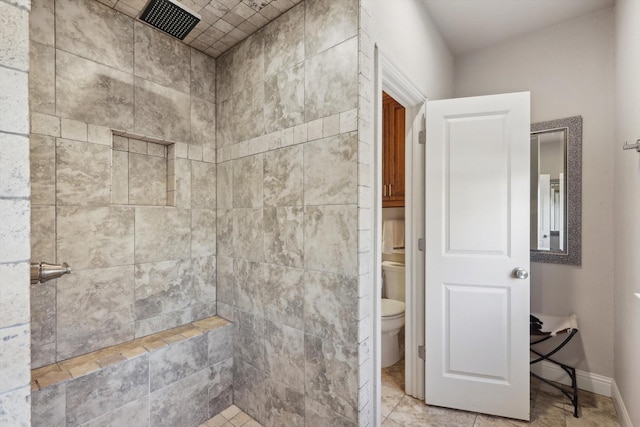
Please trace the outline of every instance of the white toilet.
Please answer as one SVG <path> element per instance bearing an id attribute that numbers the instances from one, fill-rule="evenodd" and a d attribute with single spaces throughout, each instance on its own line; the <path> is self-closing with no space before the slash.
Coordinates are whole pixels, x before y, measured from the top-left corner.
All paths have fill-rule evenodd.
<path id="1" fill-rule="evenodd" d="M 383 282 L 386 298 L 382 298 L 381 305 L 382 316 L 381 323 L 381 343 L 382 357 L 381 364 L 383 368 L 393 365 L 401 359 L 400 350 L 400 344 L 398 335 L 405 322 L 405 264 L 392 261 L 382 261 L 383 278 Z"/>

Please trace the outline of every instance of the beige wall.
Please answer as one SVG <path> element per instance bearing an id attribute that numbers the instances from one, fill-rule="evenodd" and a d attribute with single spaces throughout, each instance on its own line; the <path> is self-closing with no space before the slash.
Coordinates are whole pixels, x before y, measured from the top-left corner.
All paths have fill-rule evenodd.
<path id="1" fill-rule="evenodd" d="M 0 230 L 0 425 L 26 427 L 30 425 L 30 374 L 29 351 L 30 340 L 29 301 L 29 260 L 30 256 L 29 239 L 29 144 L 28 77 L 29 69 L 28 46 L 28 30 L 30 5 L 28 0 L 0 1 L 0 209 L 1 215 Z"/>
<path id="2" fill-rule="evenodd" d="M 614 232 L 615 290 L 614 379 L 624 402 L 632 425 L 640 426 L 640 408 L 637 404 L 640 400 L 640 367 L 638 363 L 640 359 L 640 299 L 632 295 L 640 292 L 640 264 L 637 259 L 640 254 L 640 225 L 637 220 L 640 210 L 640 179 L 638 155 L 635 151 L 622 151 L 620 145 L 625 141 L 632 143 L 640 137 L 640 126 L 638 120 L 640 113 L 639 83 L 640 60 L 637 54 L 640 37 L 640 29 L 637 24 L 640 19 L 640 3 L 632 0 L 618 0 L 615 7 L 616 29 L 616 129 L 615 137 L 610 147 L 615 156 L 614 178 L 615 210 Z"/>
<path id="3" fill-rule="evenodd" d="M 32 255 L 36 261 L 68 262 L 73 273 L 60 279 L 31 287 L 33 366 L 38 367 L 216 314 L 215 263 L 215 105 L 215 60 L 151 28 L 100 3 L 81 0 L 33 0 L 31 20 L 31 60 L 30 97 L 31 121 Z M 139 137 L 112 136 L 113 130 L 127 131 Z M 141 135 L 156 138 L 156 144 L 141 140 Z"/>
<path id="4" fill-rule="evenodd" d="M 455 93 L 457 97 L 531 90 L 531 122 L 538 122 L 578 115 L 583 116 L 583 192 L 582 267 L 535 263 L 531 264 L 531 311 L 560 315 L 572 312 L 577 313 L 581 332 L 558 357 L 581 370 L 609 377 L 613 376 L 613 156 L 611 141 L 614 135 L 613 96 L 614 67 L 613 60 L 613 10 L 605 10 L 566 22 L 508 42 L 456 58 Z"/>
<path id="5" fill-rule="evenodd" d="M 453 93 L 454 59 L 434 24 L 423 2 L 416 0 L 372 0 L 373 6 L 373 40 L 383 52 L 428 99 L 441 99 L 451 97 Z"/>

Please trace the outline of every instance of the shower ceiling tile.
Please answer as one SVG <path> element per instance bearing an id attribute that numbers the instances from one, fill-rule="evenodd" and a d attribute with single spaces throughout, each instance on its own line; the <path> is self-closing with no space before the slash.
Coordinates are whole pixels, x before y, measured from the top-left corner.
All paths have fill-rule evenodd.
<path id="1" fill-rule="evenodd" d="M 182 42 L 215 58 L 221 55 L 226 51 L 290 9 L 303 0 L 182 0 L 178 2 L 199 15 L 201 20 Z M 101 4 L 114 9 L 136 19 L 141 15 L 148 2 L 147 0 L 95 0 Z"/>

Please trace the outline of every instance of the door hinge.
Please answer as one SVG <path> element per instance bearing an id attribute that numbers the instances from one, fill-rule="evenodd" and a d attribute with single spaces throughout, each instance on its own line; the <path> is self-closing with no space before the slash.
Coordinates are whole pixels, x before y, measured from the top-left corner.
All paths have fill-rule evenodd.
<path id="1" fill-rule="evenodd" d="M 426 144 L 426 131 L 424 130 L 420 130 L 422 131 L 419 131 L 418 143 L 423 145 Z"/>
<path id="2" fill-rule="evenodd" d="M 426 357 L 425 352 L 425 347 L 424 345 L 420 345 L 419 347 L 418 345 L 418 357 L 423 360 L 425 360 Z"/>
<path id="3" fill-rule="evenodd" d="M 418 250 L 424 252 L 425 250 L 425 239 L 423 238 L 419 238 L 418 241 Z"/>

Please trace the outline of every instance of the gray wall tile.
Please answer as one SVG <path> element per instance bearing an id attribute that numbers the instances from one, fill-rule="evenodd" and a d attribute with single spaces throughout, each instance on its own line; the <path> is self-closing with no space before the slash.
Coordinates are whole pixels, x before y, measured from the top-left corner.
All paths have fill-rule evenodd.
<path id="1" fill-rule="evenodd" d="M 234 358 L 234 403 L 259 422 L 263 423 L 265 419 L 264 415 L 266 403 L 265 384 L 266 378 L 264 372 L 241 360 Z"/>
<path id="2" fill-rule="evenodd" d="M 130 204 L 162 206 L 166 205 L 167 199 L 167 159 L 163 157 L 158 157 L 145 154 L 138 154 L 130 152 L 128 158 L 128 199 Z"/>
<path id="3" fill-rule="evenodd" d="M 216 138 L 217 148 L 225 147 L 237 142 L 237 130 L 236 128 L 238 119 L 234 114 L 234 98 L 228 98 L 218 102 L 216 110 L 217 110 L 217 117 Z M 260 111 L 255 114 L 262 114 Z"/>
<path id="4" fill-rule="evenodd" d="M 55 42 L 54 9 L 55 0 L 31 0 L 31 11 L 29 19 L 29 28 L 31 41 L 41 43 L 48 46 L 53 46 Z"/>
<path id="5" fill-rule="evenodd" d="M 234 253 L 239 257 L 253 261 L 262 262 L 264 259 L 264 245 L 263 241 L 264 237 L 263 214 L 263 209 L 233 209 L 233 229 Z"/>
<path id="6" fill-rule="evenodd" d="M 307 426 L 321 426 L 344 427 L 354 427 L 358 426 L 358 423 L 352 420 L 346 418 L 338 414 L 331 409 L 319 403 L 311 398 L 305 398 L 305 421 Z"/>
<path id="7" fill-rule="evenodd" d="M 236 328 L 236 332 L 234 338 L 234 360 L 238 361 L 242 361 L 251 365 L 262 372 L 265 372 L 266 367 L 265 346 L 265 322 L 264 317 L 239 310 L 234 310 L 234 324 Z"/>
<path id="8" fill-rule="evenodd" d="M 234 331 L 235 325 L 228 325 L 228 326 L 217 328 L 207 332 L 208 342 L 208 357 L 209 365 L 214 365 L 229 359 L 233 357 L 233 353 Z"/>
<path id="9" fill-rule="evenodd" d="M 267 375 L 297 391 L 303 393 L 305 388 L 305 351 L 304 344 L 305 340 L 303 331 L 278 324 L 270 321 L 265 321 L 265 345 L 266 371 Z"/>
<path id="10" fill-rule="evenodd" d="M 265 264 L 264 268 L 265 276 L 263 290 L 264 300 L 269 302 L 264 308 L 266 318 L 280 324 L 303 330 L 304 326 L 304 270 L 300 269 L 285 267 L 277 265 Z"/>
<path id="11" fill-rule="evenodd" d="M 329 407 L 339 414 L 351 420 L 357 420 L 358 376 L 358 358 L 357 345 L 352 346 L 343 346 L 309 335 L 305 335 L 305 355 L 306 359 L 305 370 L 305 385 L 306 395 L 320 403 Z"/>
<path id="12" fill-rule="evenodd" d="M 178 309 L 174 311 L 165 312 L 157 316 L 153 317 L 136 320 L 135 327 L 135 338 L 142 337 L 166 330 L 166 329 L 184 325 L 193 321 L 212 316 L 216 314 L 216 303 L 196 303 L 196 304 L 183 308 Z"/>
<path id="13" fill-rule="evenodd" d="M 262 289 L 264 285 L 264 277 L 263 264 L 255 262 L 251 262 L 239 259 L 235 259 L 234 270 L 236 294 L 236 307 L 244 311 L 258 315 L 263 315 L 264 305 L 262 293 Z"/>
<path id="14" fill-rule="evenodd" d="M 149 362 L 147 354 L 143 356 L 125 361 L 76 379 L 70 380 L 67 384 L 67 422 L 69 426 L 74 426 L 93 419 L 107 412 L 118 408 L 130 402 L 138 399 L 148 393 L 149 375 Z"/>
<path id="15" fill-rule="evenodd" d="M 216 209 L 216 165 L 214 164 L 195 161 L 191 161 L 191 208 L 196 209 Z"/>
<path id="16" fill-rule="evenodd" d="M 234 259 L 229 257 L 218 256 L 216 260 L 217 262 L 216 269 L 217 267 L 217 301 L 220 302 L 231 305 L 235 305 L 236 297 L 236 293 L 234 269 Z"/>
<path id="17" fill-rule="evenodd" d="M 287 68 L 304 60 L 304 3 L 294 7 L 265 28 L 264 32 L 265 42 L 265 74 L 268 75 L 274 74 Z"/>
<path id="18" fill-rule="evenodd" d="M 196 297 L 192 291 L 191 261 L 187 259 L 181 260 L 171 260 L 151 263 L 139 264 L 135 265 L 135 312 L 137 320 L 153 317 L 168 313 L 188 306 L 196 301 Z"/>
<path id="19" fill-rule="evenodd" d="M 88 207 L 62 206 L 57 208 L 57 235 L 56 242 L 58 259 L 67 263 L 76 271 L 95 268 L 102 268 L 133 264 L 134 256 L 134 208 L 113 206 L 109 207 Z M 92 237 L 87 239 L 87 235 Z"/>
<path id="20" fill-rule="evenodd" d="M 81 427 L 112 427 L 131 426 L 142 427 L 149 426 L 149 414 L 150 408 L 148 395 L 144 397 L 113 410 L 82 424 Z"/>
<path id="21" fill-rule="evenodd" d="M 358 8 L 359 4 L 358 0 L 317 0 L 305 2 L 305 52 L 307 56 L 310 56 L 327 49 L 340 43 L 349 38 L 356 36 L 358 31 Z"/>
<path id="22" fill-rule="evenodd" d="M 216 211 L 205 209 L 191 209 L 191 254 L 193 257 L 198 256 L 210 256 L 216 254 Z"/>
<path id="23" fill-rule="evenodd" d="M 354 37 L 332 48 L 307 59 L 305 66 L 305 120 L 310 121 L 352 109 L 357 107 L 358 93 L 358 59 L 357 55 L 358 39 Z"/>
<path id="24" fill-rule="evenodd" d="M 185 142 L 190 142 L 191 104 L 189 95 L 172 88 L 168 87 L 137 77 L 135 77 L 135 132 L 158 138 L 164 138 L 172 141 Z"/>
<path id="25" fill-rule="evenodd" d="M 135 232 L 135 263 L 141 263 L 174 259 L 188 258 L 190 249 L 190 224 L 191 216 L 189 210 L 159 207 L 136 207 L 135 219 L 136 223 Z"/>
<path id="26" fill-rule="evenodd" d="M 305 84 L 304 80 L 305 74 L 303 62 L 278 73 L 267 79 L 265 83 L 265 106 L 264 110 L 265 122 L 265 132 L 268 133 L 297 125 L 304 121 Z"/>
<path id="27" fill-rule="evenodd" d="M 81 0 L 56 0 L 55 11 L 56 47 L 68 52 L 88 59 L 129 73 L 133 72 L 133 21 L 124 15 L 98 2 L 89 2 Z"/>
<path id="28" fill-rule="evenodd" d="M 212 257 L 206 257 L 192 258 L 192 273 L 193 277 L 192 282 L 192 288 L 196 301 L 215 304 L 216 298 L 216 257 L 210 256 Z"/>
<path id="29" fill-rule="evenodd" d="M 234 374 L 233 357 L 212 365 L 210 368 L 209 387 L 209 415 L 211 416 L 215 415 L 230 406 L 232 402 L 229 402 L 227 406 L 223 406 L 232 396 Z"/>
<path id="30" fill-rule="evenodd" d="M 84 335 L 74 335 L 68 336 L 57 335 L 56 348 L 56 360 L 59 361 L 98 350 L 130 340 L 134 339 L 134 323 L 124 324 L 109 325 L 110 329 L 104 329 L 94 330 Z M 83 316 L 83 313 L 78 314 Z"/>
<path id="31" fill-rule="evenodd" d="M 208 345 L 207 336 L 203 334 L 202 335 L 178 342 L 160 349 L 149 354 L 150 392 L 153 392 L 184 378 L 194 374 L 208 366 Z"/>
<path id="32" fill-rule="evenodd" d="M 191 65 L 191 93 L 192 97 L 197 97 L 212 102 L 216 102 L 216 60 L 195 49 L 191 48 L 191 55 L 190 59 Z"/>
<path id="33" fill-rule="evenodd" d="M 234 162 L 230 161 L 217 164 L 216 192 L 217 208 L 220 209 L 231 209 L 233 206 L 233 166 Z"/>
<path id="34" fill-rule="evenodd" d="M 262 82 L 248 87 L 234 95 L 232 106 L 233 121 L 230 123 L 233 128 L 231 134 L 232 142 L 238 142 L 262 135 L 265 129 L 264 112 L 264 83 Z"/>
<path id="35" fill-rule="evenodd" d="M 345 345 L 353 344 L 358 341 L 358 282 L 356 276 L 350 277 L 344 275 L 312 271 L 305 271 L 304 283 L 305 293 L 304 313 L 305 317 L 305 332 Z"/>
<path id="36" fill-rule="evenodd" d="M 45 261 L 51 262 L 56 259 L 56 219 L 55 206 L 47 206 L 31 205 L 31 258 L 34 262 Z"/>
<path id="37" fill-rule="evenodd" d="M 133 128 L 134 86 L 133 76 L 128 73 L 75 56 L 58 49 L 56 53 L 56 114 L 59 116 L 119 129 L 129 130 Z"/>
<path id="38" fill-rule="evenodd" d="M 29 77 L 29 101 L 30 111 L 34 111 L 46 114 L 55 114 L 55 50 L 53 46 L 41 44 L 32 40 L 30 44 Z"/>
<path id="39" fill-rule="evenodd" d="M 264 424 L 265 427 L 303 427 L 305 424 L 304 420 L 305 414 L 305 400 L 304 393 L 299 391 L 294 390 L 270 378 L 266 380 L 265 389 L 265 411 L 264 415 L 265 419 Z"/>
<path id="40" fill-rule="evenodd" d="M 206 368 L 188 377 L 174 383 L 155 392 L 151 393 L 150 397 L 151 407 L 151 425 L 158 427 L 191 426 L 196 426 L 202 423 L 208 419 L 208 398 L 209 376 L 209 368 Z"/>
<path id="41" fill-rule="evenodd" d="M 304 232 L 304 255 L 305 267 L 312 269 L 345 274 L 352 276 L 357 275 L 357 205 L 336 205 L 332 206 L 305 207 Z"/>
<path id="42" fill-rule="evenodd" d="M 32 404 L 31 409 L 31 427 L 51 427 L 66 426 L 66 383 L 60 383 L 41 390 L 36 390 L 31 393 Z"/>
<path id="43" fill-rule="evenodd" d="M 190 47 L 176 39 L 140 22 L 134 21 L 134 75 L 172 88 L 184 93 L 190 93 Z"/>
<path id="44" fill-rule="evenodd" d="M 234 247 L 234 211 L 230 209 L 226 210 L 221 209 L 217 211 L 217 233 L 216 250 L 218 255 L 227 256 L 234 256 L 235 252 Z"/>
<path id="45" fill-rule="evenodd" d="M 110 177 L 111 149 L 106 146 L 58 138 L 56 142 L 56 196 L 58 205 L 107 205 L 110 201 Z"/>
<path id="46" fill-rule="evenodd" d="M 216 130 L 216 117 L 215 104 L 211 102 L 192 97 L 191 102 L 191 143 L 209 149 L 215 149 Z"/>
<path id="47" fill-rule="evenodd" d="M 264 209 L 264 227 L 265 231 L 264 240 L 266 261 L 270 263 L 294 267 L 302 267 L 304 251 L 303 244 L 303 214 L 304 212 L 302 207 L 284 207 L 282 208 L 268 208 Z"/>
<path id="48" fill-rule="evenodd" d="M 357 203 L 357 177 L 358 167 L 357 160 L 358 148 L 357 133 L 344 134 L 322 139 L 304 144 L 304 186 L 305 190 L 304 197 L 305 205 L 327 205 Z"/>
<path id="49" fill-rule="evenodd" d="M 112 178 L 111 182 L 112 186 L 111 191 L 111 204 L 129 204 L 129 153 L 126 151 L 118 151 L 114 149 L 112 152 Z"/>
<path id="50" fill-rule="evenodd" d="M 134 276 L 133 265 L 100 269 L 99 275 L 93 270 L 78 271 L 57 281 L 57 338 L 72 341 L 91 334 L 100 333 L 100 337 L 108 336 L 110 332 L 115 337 L 119 332 L 133 338 L 133 312 Z M 60 344 L 57 352 L 68 354 Z M 112 345 L 113 341 L 107 342 L 100 347 Z M 82 347 L 81 342 L 72 347 Z M 88 348 L 84 352 L 93 351 Z"/>
<path id="51" fill-rule="evenodd" d="M 55 361 L 55 347 L 53 351 L 51 355 L 51 349 L 46 347 L 46 344 L 55 343 L 56 335 L 56 287 L 51 285 L 51 283 L 39 284 L 31 285 L 31 334 L 32 356 L 40 360 L 51 360 Z M 38 366 L 31 366 L 34 368 Z"/>
<path id="52" fill-rule="evenodd" d="M 263 201 L 263 154 L 251 156 L 233 161 L 233 208 L 257 208 L 262 207 Z"/>
<path id="53" fill-rule="evenodd" d="M 29 138 L 30 154 L 31 204 L 39 204 L 54 205 L 56 196 L 56 151 L 55 138 L 46 136 L 31 134 Z M 0 140 L 5 139 L 0 136 Z"/>
<path id="54" fill-rule="evenodd" d="M 290 206 L 301 205 L 303 201 L 303 150 L 302 146 L 295 146 L 271 151 L 264 154 L 264 178 L 263 182 L 264 190 L 264 206 Z"/>

